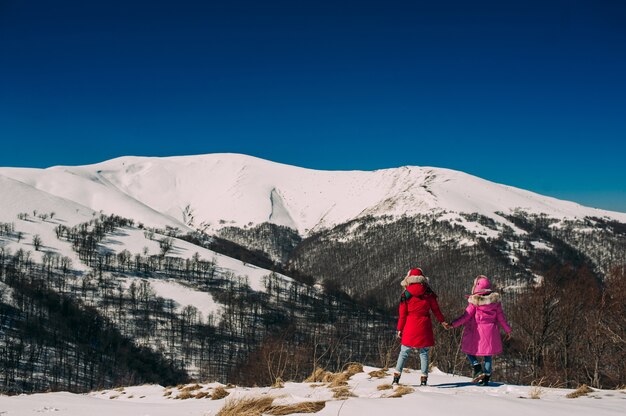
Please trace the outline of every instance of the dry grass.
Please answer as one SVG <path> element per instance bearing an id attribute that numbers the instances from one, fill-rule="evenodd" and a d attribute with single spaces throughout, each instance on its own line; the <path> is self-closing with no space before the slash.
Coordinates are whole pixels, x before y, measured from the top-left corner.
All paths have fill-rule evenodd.
<path id="1" fill-rule="evenodd" d="M 369 372 L 368 375 L 372 378 L 383 378 L 389 375 L 386 370 L 382 369 L 384 370 L 378 370 Z"/>
<path id="2" fill-rule="evenodd" d="M 585 396 L 590 393 L 594 392 L 594 390 L 585 384 L 579 386 L 575 391 L 566 395 L 567 398 L 577 398 L 583 396 Z"/>
<path id="3" fill-rule="evenodd" d="M 352 393 L 348 386 L 341 386 L 333 389 L 332 389 L 334 393 L 333 397 L 337 399 L 343 399 L 341 400 L 347 399 L 350 397 L 358 397 Z"/>
<path id="4" fill-rule="evenodd" d="M 181 392 L 189 392 L 201 389 L 203 387 L 198 384 L 194 384 L 196 385 L 190 385 L 186 386 L 181 389 L 180 388 Z"/>
<path id="5" fill-rule="evenodd" d="M 332 388 L 348 385 L 347 381 L 349 380 L 351 376 L 347 373 L 336 373 L 329 376 L 327 381 L 330 382 L 329 387 Z"/>
<path id="6" fill-rule="evenodd" d="M 170 397 L 172 395 L 172 391 L 170 390 L 166 390 L 163 395 L 163 396 L 168 397 Z"/>
<path id="7" fill-rule="evenodd" d="M 532 386 L 530 390 L 529 391 L 529 398 L 532 399 L 540 399 L 544 392 L 544 389 L 540 386 Z"/>
<path id="8" fill-rule="evenodd" d="M 272 385 L 271 387 L 274 388 L 284 388 L 285 384 L 282 378 L 278 377 Z"/>
<path id="9" fill-rule="evenodd" d="M 212 394 L 211 397 L 212 400 L 217 400 L 222 399 L 226 397 L 230 394 L 224 387 L 219 386 L 214 389 Z"/>
<path id="10" fill-rule="evenodd" d="M 351 377 L 356 374 L 363 372 L 363 365 L 359 363 L 352 363 L 350 364 L 349 364 L 347 369 L 346 371 L 350 378 Z"/>
<path id="11" fill-rule="evenodd" d="M 317 402 L 305 402 L 289 405 L 282 405 L 272 406 L 266 413 L 270 415 L 288 415 L 296 413 L 315 413 L 321 411 L 325 406 L 325 401 L 319 401 Z"/>
<path id="12" fill-rule="evenodd" d="M 113 395 L 108 398 L 110 399 L 116 399 L 120 396 L 118 395 Z"/>
<path id="13" fill-rule="evenodd" d="M 322 382 L 326 376 L 331 374 L 331 373 L 319 367 L 317 367 L 309 377 L 304 380 L 304 382 Z"/>
<path id="14" fill-rule="evenodd" d="M 195 396 L 196 399 L 201 399 L 209 397 L 209 398 L 211 397 L 210 393 L 206 391 L 201 391 L 203 392 L 198 392 Z"/>
<path id="15" fill-rule="evenodd" d="M 398 398 L 403 396 L 407 394 L 413 393 L 415 391 L 413 388 L 406 386 L 399 386 L 393 391 L 395 392 L 387 397 L 394 398 Z"/>
<path id="16" fill-rule="evenodd" d="M 378 386 L 377 385 L 377 390 L 379 390 L 379 391 L 392 389 L 394 387 L 390 384 L 382 384 Z"/>
<path id="17" fill-rule="evenodd" d="M 196 396 L 189 391 L 181 391 L 181 393 L 174 398 L 180 400 L 186 400 L 194 397 Z"/>
<path id="18" fill-rule="evenodd" d="M 296 413 L 315 413 L 321 410 L 325 407 L 325 402 L 305 402 L 289 405 L 273 405 L 275 398 L 269 397 L 255 397 L 241 398 L 227 401 L 226 405 L 218 412 L 216 416 L 260 416 L 264 414 L 271 415 L 288 415 Z"/>
<path id="19" fill-rule="evenodd" d="M 263 412 L 270 408 L 274 400 L 274 397 L 258 397 L 254 398 L 241 398 L 233 400 L 228 400 L 223 408 L 218 412 L 216 416 L 261 416 Z"/>

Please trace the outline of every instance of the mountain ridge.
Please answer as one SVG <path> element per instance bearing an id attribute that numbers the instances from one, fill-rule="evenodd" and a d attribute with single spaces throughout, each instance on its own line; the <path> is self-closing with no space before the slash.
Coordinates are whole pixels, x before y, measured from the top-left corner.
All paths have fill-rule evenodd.
<path id="1" fill-rule="evenodd" d="M 463 213 L 477 213 L 503 222 L 502 213 L 507 214 L 516 210 L 562 219 L 595 216 L 626 222 L 626 214 L 588 207 L 514 187 L 493 182 L 462 172 L 443 168 L 408 166 L 367 171 L 325 171 L 298 167 L 240 154 L 218 153 L 192 156 L 148 157 L 125 156 L 90 165 L 78 166 L 55 166 L 44 169 L 22 168 L 0 168 L 0 174 L 27 184 L 34 188 L 78 203 L 93 210 L 109 212 L 135 218 L 154 226 L 173 226 L 181 228 L 201 228 L 215 232 L 227 226 L 247 227 L 268 222 L 297 230 L 302 236 L 362 217 L 390 215 L 396 217 L 434 212 Z"/>

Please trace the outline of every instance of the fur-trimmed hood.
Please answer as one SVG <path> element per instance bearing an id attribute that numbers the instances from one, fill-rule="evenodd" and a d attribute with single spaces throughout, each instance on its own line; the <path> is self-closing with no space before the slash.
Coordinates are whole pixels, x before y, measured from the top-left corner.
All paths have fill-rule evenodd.
<path id="1" fill-rule="evenodd" d="M 501 299 L 501 295 L 496 292 L 492 292 L 487 294 L 475 294 L 468 297 L 468 302 L 472 304 L 477 306 L 486 305 L 494 303 L 500 303 Z"/>
<path id="2" fill-rule="evenodd" d="M 411 276 L 407 275 L 401 282 L 401 287 L 406 287 L 411 284 L 418 283 L 426 283 L 426 285 L 429 281 L 428 277 L 421 275 L 416 276 L 416 275 Z"/>

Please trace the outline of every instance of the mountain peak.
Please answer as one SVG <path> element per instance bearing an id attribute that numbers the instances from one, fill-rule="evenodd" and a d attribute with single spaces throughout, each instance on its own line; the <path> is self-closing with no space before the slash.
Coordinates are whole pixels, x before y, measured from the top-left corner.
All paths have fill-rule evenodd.
<path id="1" fill-rule="evenodd" d="M 184 227 L 201 225 L 216 230 L 229 225 L 241 227 L 268 222 L 286 226 L 305 234 L 314 229 L 329 227 L 368 215 L 400 216 L 439 212 L 460 213 L 476 213 L 494 218 L 503 213 L 520 210 L 557 218 L 571 218 L 589 216 L 607 217 L 626 222 L 626 214 L 594 209 L 516 188 L 491 182 L 462 172 L 443 168 L 408 166 L 370 171 L 327 171 L 302 168 L 235 153 L 219 153 L 187 156 L 157 157 L 126 156 L 91 165 L 79 166 L 58 166 L 46 169 L 24 169 L 0 168 L 0 174 L 27 184 L 36 189 L 80 204 L 89 208 L 136 218 L 148 224 Z M 189 223 L 185 213 L 193 212 L 194 224 Z"/>

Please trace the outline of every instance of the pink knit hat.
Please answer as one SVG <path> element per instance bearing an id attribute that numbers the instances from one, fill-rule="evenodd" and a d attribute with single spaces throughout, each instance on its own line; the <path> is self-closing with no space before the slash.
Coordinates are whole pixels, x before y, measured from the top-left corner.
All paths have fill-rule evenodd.
<path id="1" fill-rule="evenodd" d="M 472 294 L 478 294 L 487 293 L 492 291 L 491 287 L 491 283 L 487 277 L 483 275 L 480 275 L 475 278 L 474 283 L 472 289 Z"/>

